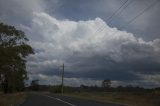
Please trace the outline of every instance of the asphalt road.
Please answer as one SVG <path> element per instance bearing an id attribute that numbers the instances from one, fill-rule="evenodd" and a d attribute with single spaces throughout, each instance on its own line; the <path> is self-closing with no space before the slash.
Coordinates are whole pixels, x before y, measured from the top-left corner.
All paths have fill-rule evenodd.
<path id="1" fill-rule="evenodd" d="M 74 98 L 60 95 L 47 94 L 37 93 L 30 93 L 27 99 L 26 100 L 21 106 L 123 106 L 125 105 L 120 105 L 109 103 L 96 102 L 96 101 L 87 100 Z"/>

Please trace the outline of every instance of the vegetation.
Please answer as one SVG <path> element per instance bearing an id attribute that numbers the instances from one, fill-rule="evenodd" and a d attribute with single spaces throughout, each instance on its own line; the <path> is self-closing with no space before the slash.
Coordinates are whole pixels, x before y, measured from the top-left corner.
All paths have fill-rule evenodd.
<path id="1" fill-rule="evenodd" d="M 36 91 L 40 90 L 39 89 L 39 80 L 32 80 L 31 84 L 31 88 L 30 86 L 31 90 Z"/>
<path id="2" fill-rule="evenodd" d="M 6 25 L 2 23 L 0 23 L 0 60 L 0 84 L 4 93 L 6 93 L 16 91 L 20 91 L 24 90 L 24 80 L 27 79 L 26 65 L 26 61 L 25 59 L 28 55 L 33 53 L 32 47 L 27 44 L 27 42 L 28 40 L 25 35 L 23 31 L 18 30 L 13 26 Z"/>
<path id="3" fill-rule="evenodd" d="M 0 106 L 17 106 L 23 103 L 26 98 L 27 95 L 26 94 L 21 92 L 17 93 L 7 94 L 3 94 L 1 91 L 0 93 Z"/>
<path id="4" fill-rule="evenodd" d="M 160 94 L 160 88 L 158 88 L 148 89 L 136 86 L 130 86 L 132 85 L 125 86 L 111 87 L 107 88 L 109 87 L 103 88 L 105 87 L 92 86 L 88 86 L 82 85 L 79 87 L 74 87 L 64 86 L 64 95 L 79 98 L 83 99 L 96 100 L 94 101 L 108 102 L 122 104 L 126 104 L 130 106 L 160 106 L 160 100 L 159 102 Z M 57 85 L 53 86 L 49 85 L 39 85 L 39 91 L 49 91 L 52 93 L 56 93 L 60 94 L 61 92 L 61 85 Z"/>
<path id="5" fill-rule="evenodd" d="M 107 79 L 102 82 L 102 87 L 106 88 L 110 88 L 111 86 L 111 80 L 109 79 Z"/>
<path id="6" fill-rule="evenodd" d="M 108 102 L 121 104 L 125 104 L 131 106 L 160 106 L 160 102 L 159 100 L 160 96 L 160 92 L 75 92 L 71 93 L 66 93 L 65 95 L 78 98 L 85 99 L 94 100 L 104 102 Z"/>

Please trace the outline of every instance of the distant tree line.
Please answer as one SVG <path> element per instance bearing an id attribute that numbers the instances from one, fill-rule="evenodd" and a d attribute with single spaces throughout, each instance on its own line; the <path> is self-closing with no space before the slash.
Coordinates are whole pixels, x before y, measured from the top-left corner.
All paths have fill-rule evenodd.
<path id="1" fill-rule="evenodd" d="M 64 86 L 64 93 L 67 92 L 65 93 L 80 92 L 145 92 L 160 91 L 160 87 L 158 88 L 153 88 L 149 89 L 137 86 L 127 85 L 128 86 L 123 86 L 111 87 L 112 82 L 110 81 L 112 80 L 107 79 L 102 81 L 102 85 L 100 86 L 95 85 L 95 86 L 80 85 L 79 87 Z M 38 80 L 34 80 L 32 81 L 31 82 L 31 83 L 29 87 L 27 87 L 28 90 L 39 91 L 49 91 L 55 93 L 61 93 L 61 85 L 39 85 L 38 83 L 34 83 L 39 81 Z"/>
<path id="2" fill-rule="evenodd" d="M 129 86 L 121 86 L 115 87 L 105 88 L 97 86 L 90 86 L 82 85 L 79 87 L 74 87 L 68 86 L 64 86 L 64 93 L 80 92 L 147 92 L 160 91 L 160 87 L 158 88 L 146 88 L 135 86 L 127 85 Z M 30 91 L 49 91 L 55 93 L 61 93 L 61 85 L 40 85 L 39 84 L 38 89 L 33 89 L 32 86 L 27 87 L 26 89 Z"/>

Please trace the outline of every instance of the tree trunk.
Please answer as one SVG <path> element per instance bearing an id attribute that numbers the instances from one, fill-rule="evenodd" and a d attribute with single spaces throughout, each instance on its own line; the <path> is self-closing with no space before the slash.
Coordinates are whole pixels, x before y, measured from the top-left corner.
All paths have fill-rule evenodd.
<path id="1" fill-rule="evenodd" d="M 4 93 L 7 94 L 9 89 L 8 86 L 8 80 L 6 78 L 2 84 L 2 88 Z"/>

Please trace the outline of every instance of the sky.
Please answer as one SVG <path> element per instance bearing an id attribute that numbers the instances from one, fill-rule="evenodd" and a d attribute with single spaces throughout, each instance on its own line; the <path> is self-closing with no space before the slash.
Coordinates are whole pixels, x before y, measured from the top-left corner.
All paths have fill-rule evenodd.
<path id="1" fill-rule="evenodd" d="M 64 63 L 65 67 L 64 80 L 64 84 L 70 86 L 80 86 L 81 84 L 90 86 L 96 85 L 101 86 L 101 82 L 105 79 L 111 79 L 112 83 L 112 86 L 117 86 L 121 85 L 124 86 L 129 85 L 147 87 L 151 88 L 154 87 L 159 87 L 160 83 L 160 29 L 160 3 L 156 0 L 83 0 L 0 0 L 0 22 L 16 26 L 17 29 L 24 31 L 29 40 L 29 44 L 34 48 L 35 54 L 31 55 L 27 57 L 27 69 L 29 81 L 37 79 L 43 84 L 57 85 L 62 83 L 61 82 L 62 64 Z"/>

